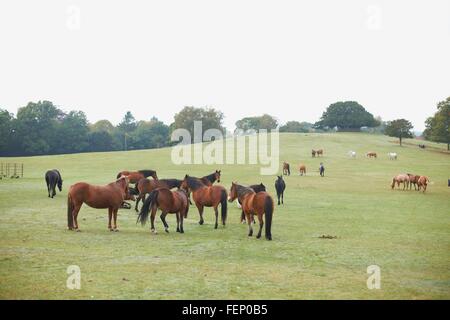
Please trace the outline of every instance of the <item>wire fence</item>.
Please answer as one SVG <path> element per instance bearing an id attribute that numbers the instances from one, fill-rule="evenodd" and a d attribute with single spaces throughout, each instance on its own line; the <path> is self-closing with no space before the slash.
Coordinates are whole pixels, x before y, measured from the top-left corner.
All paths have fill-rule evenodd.
<path id="1" fill-rule="evenodd" d="M 0 179 L 7 178 L 23 178 L 24 171 L 24 167 L 23 163 L 0 163 Z"/>

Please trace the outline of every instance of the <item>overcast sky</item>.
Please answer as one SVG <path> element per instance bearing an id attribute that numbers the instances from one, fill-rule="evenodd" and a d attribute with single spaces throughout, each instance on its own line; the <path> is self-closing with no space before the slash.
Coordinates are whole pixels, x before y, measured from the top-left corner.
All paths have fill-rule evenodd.
<path id="1" fill-rule="evenodd" d="M 235 121 L 243 117 L 265 113 L 273 114 L 282 122 L 294 120 L 315 122 L 326 107 L 335 101 L 356 100 L 370 112 L 387 120 L 403 117 L 412 121 L 416 130 L 423 130 L 425 118 L 434 113 L 437 103 L 450 95 L 450 0 L 417 1 L 413 0 L 316 0 L 312 1 L 286 0 L 178 0 L 145 1 L 79 0 L 0 0 L 0 107 L 14 113 L 29 101 L 50 100 L 65 110 L 77 109 L 85 111 L 91 123 L 103 118 L 118 123 L 127 109 L 138 119 L 149 119 L 154 116 L 169 124 L 174 114 L 184 106 L 212 106 L 224 111 L 226 127 L 233 130 Z"/>

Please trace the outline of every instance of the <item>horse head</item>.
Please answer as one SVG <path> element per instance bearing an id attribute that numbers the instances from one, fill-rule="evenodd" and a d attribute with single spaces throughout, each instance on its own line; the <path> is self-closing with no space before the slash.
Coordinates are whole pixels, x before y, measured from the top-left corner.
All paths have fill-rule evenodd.
<path id="1" fill-rule="evenodd" d="M 232 186 L 231 186 L 229 194 L 228 199 L 229 202 L 233 202 L 238 196 L 237 191 L 237 183 L 233 182 L 232 181 Z"/>
<path id="2" fill-rule="evenodd" d="M 221 174 L 221 170 L 216 170 L 215 173 L 215 177 L 217 181 L 218 182 L 220 183 Z"/>

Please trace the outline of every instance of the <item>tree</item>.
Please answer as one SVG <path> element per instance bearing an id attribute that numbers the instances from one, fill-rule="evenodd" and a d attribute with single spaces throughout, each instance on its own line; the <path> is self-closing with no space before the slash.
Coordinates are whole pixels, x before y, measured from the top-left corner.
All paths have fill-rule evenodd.
<path id="1" fill-rule="evenodd" d="M 88 138 L 89 130 L 87 118 L 84 112 L 80 111 L 71 111 L 64 116 L 61 122 L 57 127 L 56 133 L 57 131 L 58 142 L 55 147 L 54 152 L 59 153 L 74 153 L 86 151 L 88 150 Z"/>
<path id="2" fill-rule="evenodd" d="M 169 127 L 160 121 L 156 118 L 153 118 L 149 121 L 142 121 L 138 122 L 137 127 L 133 135 L 133 145 L 135 149 L 142 149 L 157 148 L 161 147 L 166 146 L 169 140 Z"/>
<path id="3" fill-rule="evenodd" d="M 222 112 L 217 110 L 213 108 L 198 108 L 190 106 L 185 106 L 179 113 L 175 114 L 174 119 L 174 123 L 170 127 L 172 131 L 179 128 L 183 128 L 189 131 L 192 138 L 194 135 L 194 121 L 201 121 L 203 133 L 209 129 L 216 129 L 220 131 L 224 134 L 225 130 L 222 123 L 223 123 L 224 116 Z"/>
<path id="4" fill-rule="evenodd" d="M 114 146 L 113 139 L 112 135 L 108 132 L 104 130 L 100 130 L 96 131 L 92 131 L 90 132 L 88 137 L 89 145 L 89 150 L 92 151 L 109 151 L 114 150 Z"/>
<path id="5" fill-rule="evenodd" d="M 450 150 L 450 96 L 447 99 L 438 103 L 437 107 L 437 111 L 434 116 L 427 119 L 425 123 L 426 128 L 423 134 L 424 138 L 431 141 L 443 143 L 447 143 L 447 150 Z"/>
<path id="6" fill-rule="evenodd" d="M 11 136 L 12 132 L 12 125 L 13 115 L 8 112 L 7 110 L 1 109 L 0 110 L 0 155 L 5 155 L 7 154 Z"/>
<path id="7" fill-rule="evenodd" d="M 410 138 L 414 137 L 411 131 L 413 128 L 412 124 L 408 120 L 402 119 L 396 119 L 398 120 L 388 121 L 387 123 L 384 131 L 386 135 L 399 138 L 400 144 L 401 147 L 402 143 L 402 139 L 405 138 Z"/>
<path id="8" fill-rule="evenodd" d="M 100 120 L 95 123 L 91 125 L 90 126 L 90 131 L 93 132 L 101 131 L 105 131 L 111 134 L 114 130 L 115 129 L 111 122 L 107 120 Z"/>
<path id="9" fill-rule="evenodd" d="M 119 124 L 118 127 L 120 134 L 123 138 L 124 143 L 123 144 L 124 151 L 128 149 L 128 145 L 132 145 L 132 141 L 130 141 L 131 135 L 132 132 L 136 129 L 137 125 L 136 121 L 134 117 L 130 111 L 129 112 L 128 110 L 123 119 Z"/>
<path id="10" fill-rule="evenodd" d="M 36 103 L 30 102 L 26 106 L 19 109 L 17 114 L 16 129 L 16 133 L 19 145 L 15 147 L 18 148 L 26 155 L 38 155 L 51 153 L 54 149 L 57 138 L 55 132 L 58 124 L 64 116 L 63 112 L 54 106 L 52 102 L 48 101 L 40 101 Z"/>
<path id="11" fill-rule="evenodd" d="M 347 101 L 345 102 L 338 102 L 330 105 L 322 115 L 321 120 L 315 123 L 314 127 L 319 128 L 332 128 L 336 127 L 343 131 L 359 131 L 361 127 L 375 127 L 379 125 L 371 113 L 367 112 L 363 106 L 354 101 Z"/>
<path id="12" fill-rule="evenodd" d="M 289 121 L 278 129 L 281 132 L 295 132 L 306 133 L 311 131 L 313 127 L 313 124 L 307 122 Z"/>
<path id="13" fill-rule="evenodd" d="M 272 116 L 267 114 L 263 114 L 265 115 L 254 117 L 246 117 L 237 121 L 235 124 L 237 129 L 243 130 L 245 132 L 250 130 L 254 130 L 257 131 L 263 129 L 268 130 L 272 130 L 277 128 L 278 126 L 278 122 L 275 117 Z"/>

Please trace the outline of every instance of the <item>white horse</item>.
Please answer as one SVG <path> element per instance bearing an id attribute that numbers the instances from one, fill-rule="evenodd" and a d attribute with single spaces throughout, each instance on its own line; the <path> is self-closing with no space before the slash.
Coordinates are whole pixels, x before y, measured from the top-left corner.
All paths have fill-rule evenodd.
<path id="1" fill-rule="evenodd" d="M 354 151 L 349 151 L 348 155 L 352 158 L 355 158 L 356 156 L 356 152 Z"/>
<path id="2" fill-rule="evenodd" d="M 388 152 L 388 156 L 390 160 L 397 160 L 397 153 L 390 152 L 389 154 Z"/>

